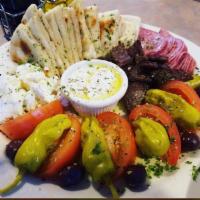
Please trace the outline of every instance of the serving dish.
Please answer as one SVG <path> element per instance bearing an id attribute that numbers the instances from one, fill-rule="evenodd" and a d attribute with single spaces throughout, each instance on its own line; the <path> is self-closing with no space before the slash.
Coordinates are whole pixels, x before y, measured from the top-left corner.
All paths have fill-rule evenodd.
<path id="1" fill-rule="evenodd" d="M 192 170 L 192 166 L 185 163 L 188 160 L 192 162 L 193 164 L 198 166 L 200 163 L 200 152 L 198 151 L 195 153 L 190 153 L 185 156 L 181 158 L 180 162 L 181 168 L 168 176 L 163 176 L 159 178 L 154 178 L 151 185 L 149 189 L 143 192 L 138 193 L 130 191 L 127 188 L 126 191 L 121 197 L 128 198 L 145 198 L 150 197 L 154 198 L 158 197 L 169 198 L 196 198 L 200 196 L 200 192 L 199 188 L 200 184 L 200 179 L 199 177 L 195 183 L 191 178 Z M 83 183 L 80 187 L 72 188 L 68 190 L 65 190 L 56 185 L 44 182 L 31 176 L 26 176 L 21 184 L 8 194 L 4 197 L 19 198 L 29 198 L 27 197 L 36 198 L 60 198 L 89 198 L 99 198 L 103 196 L 107 196 L 107 192 L 103 190 L 99 192 L 95 191 L 97 186 L 91 183 L 87 182 Z M 7 183 L 15 176 L 16 172 L 15 168 L 12 166 L 4 154 L 5 146 L 9 141 L 6 137 L 1 134 L 0 137 L 0 172 L 1 176 L 0 187 L 1 187 Z M 0 65 L 8 66 L 11 72 L 15 68 L 15 64 L 10 60 L 8 53 L 9 43 L 7 43 L 0 47 Z M 197 66 L 200 66 L 200 56 L 199 58 L 200 47 L 199 47 L 190 41 L 180 36 L 173 34 L 174 36 L 183 40 L 188 48 L 191 55 L 195 58 L 197 62 Z M 145 24 L 143 23 L 142 27 L 155 31 L 156 31 L 160 28 Z M 131 14 L 123 16 L 128 20 L 132 18 Z"/>

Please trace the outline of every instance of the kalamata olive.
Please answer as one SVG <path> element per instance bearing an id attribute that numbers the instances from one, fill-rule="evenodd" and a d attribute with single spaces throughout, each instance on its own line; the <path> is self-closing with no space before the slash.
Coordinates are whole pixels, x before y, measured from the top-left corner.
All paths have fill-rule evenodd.
<path id="1" fill-rule="evenodd" d="M 6 149 L 6 155 L 11 161 L 12 162 L 13 162 L 16 154 L 20 146 L 22 145 L 23 141 L 21 140 L 15 140 L 11 141 L 11 142 L 7 144 Z"/>
<path id="2" fill-rule="evenodd" d="M 57 180 L 58 184 L 62 187 L 67 187 L 71 186 L 76 185 L 79 183 L 80 183 L 84 176 L 84 172 L 85 172 L 83 167 L 80 165 L 76 163 L 73 163 L 73 164 L 64 168 L 58 173 Z"/>
<path id="3" fill-rule="evenodd" d="M 200 146 L 200 140 L 198 136 L 194 133 L 186 133 L 186 132 L 182 134 L 181 137 L 181 141 L 182 151 L 184 152 L 197 150 Z"/>
<path id="4" fill-rule="evenodd" d="M 147 174 L 145 167 L 142 165 L 132 165 L 128 167 L 125 173 L 125 180 L 127 185 L 131 190 L 136 191 L 143 191 L 147 189 L 149 185 L 148 183 Z"/>
<path id="5" fill-rule="evenodd" d="M 196 90 L 197 93 L 200 98 L 200 88 L 199 86 Z"/>

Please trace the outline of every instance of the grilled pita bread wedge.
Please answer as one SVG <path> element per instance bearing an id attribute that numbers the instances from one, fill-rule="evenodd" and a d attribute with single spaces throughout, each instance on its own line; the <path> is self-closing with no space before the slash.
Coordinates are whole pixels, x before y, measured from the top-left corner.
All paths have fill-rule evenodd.
<path id="1" fill-rule="evenodd" d="M 52 64 L 46 51 L 42 46 L 33 36 L 28 26 L 23 24 L 20 24 L 16 29 L 11 39 L 10 52 L 12 60 L 18 63 L 25 63 L 31 60 L 35 63 L 39 64 L 40 66 L 44 68 L 44 70 L 48 71 L 48 75 L 50 76 L 54 74 L 54 72 L 50 70 Z"/>
<path id="2" fill-rule="evenodd" d="M 59 31 L 58 24 L 57 26 L 56 19 L 54 14 L 54 10 L 51 10 L 46 13 L 45 12 L 45 17 L 47 20 L 51 30 L 52 30 L 53 34 L 53 39 L 55 42 L 55 46 L 61 57 L 64 63 L 64 69 L 65 69 L 70 65 L 67 56 L 63 41 L 61 35 Z"/>
<path id="3" fill-rule="evenodd" d="M 66 26 L 68 30 L 69 40 L 73 56 L 75 62 L 77 62 L 81 59 L 79 59 L 78 50 L 76 44 L 75 32 L 73 24 L 71 17 L 70 11 L 71 9 L 67 7 L 64 7 L 63 10 L 63 15 L 65 23 Z"/>
<path id="4" fill-rule="evenodd" d="M 140 31 L 141 18 L 140 18 L 136 16 L 132 16 L 129 20 L 125 19 L 123 19 L 122 23 L 123 31 L 122 35 L 120 39 L 120 42 L 126 46 L 124 47 L 129 47 L 138 39 L 139 29 Z"/>
<path id="5" fill-rule="evenodd" d="M 119 43 L 119 41 L 121 34 L 122 30 L 120 29 L 122 28 L 121 23 L 121 17 L 118 10 L 112 10 L 114 11 L 110 11 L 103 13 L 102 12 L 99 16 L 100 26 L 100 37 L 102 45 L 104 50 L 103 54 L 105 55 L 109 53 L 110 52 L 112 48 L 116 47 Z"/>
<path id="6" fill-rule="evenodd" d="M 69 13 L 70 13 L 70 17 L 72 21 L 73 27 L 75 38 L 76 46 L 79 58 L 79 60 L 83 60 L 82 45 L 81 39 L 80 28 L 78 20 L 76 14 L 75 9 L 71 7 L 68 7 Z"/>
<path id="7" fill-rule="evenodd" d="M 38 12 L 38 9 L 36 5 L 35 4 L 31 4 L 27 9 L 21 21 L 21 22 L 25 24 L 28 23 L 28 22 L 30 19 L 31 18 Z"/>
<path id="8" fill-rule="evenodd" d="M 81 7 L 77 7 L 76 9 L 76 13 L 78 18 L 81 32 L 81 36 L 83 51 L 83 56 L 86 60 L 87 59 L 97 58 L 97 56 L 94 45 L 93 45 L 90 35 L 90 33 L 86 24 L 85 15 L 84 16 L 84 11 Z"/>
<path id="9" fill-rule="evenodd" d="M 42 23 L 39 15 L 37 13 L 36 15 L 32 17 L 29 21 L 27 25 L 28 25 L 34 37 L 40 42 L 47 52 L 51 60 L 52 64 L 52 68 L 56 68 L 54 70 L 55 72 L 57 68 L 57 72 L 62 67 L 59 63 L 56 56 L 56 52 L 55 47 L 51 41 L 50 40 L 48 32 L 45 29 Z M 55 74 L 60 74 L 58 73 L 57 73 Z"/>
<path id="10" fill-rule="evenodd" d="M 38 14 L 40 18 L 41 22 L 43 25 L 45 29 L 49 36 L 50 42 L 51 47 L 55 57 L 57 65 L 62 68 L 61 71 L 63 71 L 64 65 L 64 61 L 62 59 L 62 55 L 59 54 L 59 51 L 57 51 L 57 45 L 55 39 L 55 37 L 51 28 L 50 27 L 50 26 L 44 15 L 43 11 L 40 9 L 39 8 Z"/>
<path id="11" fill-rule="evenodd" d="M 98 16 L 98 10 L 97 6 L 89 6 L 84 9 L 85 17 L 87 26 L 90 32 L 91 38 L 94 45 L 95 49 L 97 53 L 97 57 L 101 57 L 102 55 L 102 48 L 100 38 L 100 28 Z"/>
<path id="12" fill-rule="evenodd" d="M 68 28 L 67 24 L 64 19 L 63 14 L 63 8 L 62 6 L 58 6 L 56 7 L 51 11 L 54 11 L 54 13 L 56 21 L 58 28 L 59 31 L 65 48 L 65 52 L 69 61 L 70 65 L 71 64 L 75 63 L 74 57 L 73 56 L 72 49 L 70 45 L 70 38 L 68 32 Z"/>
<path id="13" fill-rule="evenodd" d="M 28 23 L 29 20 L 33 17 L 37 15 L 39 16 L 42 23 L 44 27 L 49 35 L 51 43 L 52 49 L 53 53 L 54 51 L 55 58 L 57 62 L 58 66 L 63 66 L 63 68 L 65 64 L 62 58 L 62 54 L 61 56 L 58 50 L 58 54 L 55 50 L 55 49 L 57 46 L 57 45 L 54 38 L 55 38 L 51 28 L 50 27 L 45 17 L 44 18 L 44 14 L 42 10 L 43 9 L 37 9 L 37 6 L 34 4 L 32 4 L 27 10 L 24 16 L 23 17 L 22 22 L 24 23 Z M 61 71 L 63 71 L 62 69 Z"/>

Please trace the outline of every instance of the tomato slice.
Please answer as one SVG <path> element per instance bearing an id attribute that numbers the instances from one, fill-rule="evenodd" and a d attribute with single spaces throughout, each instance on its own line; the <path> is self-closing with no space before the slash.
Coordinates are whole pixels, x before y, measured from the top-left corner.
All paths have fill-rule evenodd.
<path id="1" fill-rule="evenodd" d="M 200 99 L 198 95 L 195 90 L 186 83 L 181 81 L 175 80 L 173 80 L 168 82 L 161 88 L 164 90 L 168 92 L 170 92 L 179 95 L 184 99 L 190 104 L 195 107 L 199 112 L 200 110 Z"/>
<path id="2" fill-rule="evenodd" d="M 97 118 L 101 126 L 105 132 L 105 135 L 109 149 L 110 150 L 113 161 L 117 167 L 116 177 L 121 175 L 126 167 L 130 164 L 135 160 L 137 150 L 136 149 L 136 145 L 134 135 L 131 126 L 127 120 L 115 113 L 111 112 L 105 112 L 98 115 Z"/>
<path id="3" fill-rule="evenodd" d="M 60 114 L 64 112 L 63 110 L 63 106 L 62 106 L 60 101 L 58 100 L 57 100 L 38 108 L 35 110 L 29 113 L 27 113 L 14 119 L 6 121 L 6 122 L 0 125 L 0 131 L 1 131 L 8 137 L 12 140 L 16 140 L 18 139 L 22 140 L 26 138 L 32 133 L 34 129 L 39 123 L 48 118 L 57 114 Z"/>
<path id="4" fill-rule="evenodd" d="M 48 158 L 41 167 L 39 171 L 39 176 L 44 178 L 48 178 L 52 177 L 56 174 L 64 167 L 72 163 L 76 155 L 80 148 L 81 140 L 81 125 L 78 118 L 75 115 L 69 114 L 68 115 L 72 123 L 70 130 L 67 132 L 65 134 L 62 138 L 55 151 L 53 151 Z"/>
<path id="5" fill-rule="evenodd" d="M 181 142 L 179 133 L 176 125 L 171 116 L 165 111 L 159 107 L 154 105 L 148 104 L 143 104 L 145 105 L 140 105 L 136 107 L 136 108 L 132 110 L 129 116 L 129 120 L 133 121 L 138 119 L 140 117 L 148 117 L 160 123 L 167 129 L 168 135 L 170 139 L 171 143 L 168 151 L 166 156 L 167 162 L 171 165 L 176 165 L 179 158 L 179 156 L 181 152 Z"/>

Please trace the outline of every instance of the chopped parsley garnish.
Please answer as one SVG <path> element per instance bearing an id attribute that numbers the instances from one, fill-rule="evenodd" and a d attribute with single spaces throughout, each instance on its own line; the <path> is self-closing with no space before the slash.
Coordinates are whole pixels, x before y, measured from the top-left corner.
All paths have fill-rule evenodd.
<path id="1" fill-rule="evenodd" d="M 192 162 L 190 161 L 186 161 L 185 164 L 192 164 Z"/>
<path id="2" fill-rule="evenodd" d="M 166 172 L 171 173 L 177 170 L 179 168 L 175 166 L 171 166 L 167 163 L 158 158 L 153 158 L 151 159 L 145 159 L 144 161 L 144 165 L 146 169 L 149 179 L 150 178 L 154 177 L 154 176 L 159 178 L 160 177 L 166 173 Z"/>
<path id="3" fill-rule="evenodd" d="M 193 181 L 196 181 L 198 176 L 200 172 L 200 166 L 198 167 L 194 165 L 192 167 L 192 177 Z"/>

